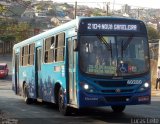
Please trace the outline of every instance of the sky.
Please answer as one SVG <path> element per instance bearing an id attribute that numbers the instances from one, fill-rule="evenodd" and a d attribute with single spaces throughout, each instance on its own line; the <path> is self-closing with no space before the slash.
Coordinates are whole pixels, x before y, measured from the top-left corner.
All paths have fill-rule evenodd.
<path id="1" fill-rule="evenodd" d="M 72 3 L 70 2 L 75 3 L 73 2 L 77 1 L 78 4 L 83 3 L 86 5 L 88 4 L 89 6 L 93 5 L 93 6 L 95 5 L 100 6 L 101 3 L 106 2 L 110 2 L 110 5 L 111 9 L 114 8 L 116 8 L 116 6 L 120 6 L 121 5 L 126 4 L 137 7 L 141 7 L 154 8 L 159 8 L 160 10 L 160 0 L 52 0 L 52 1 L 57 2 L 61 2 Z M 114 5 L 112 4 L 115 3 Z M 44 1 L 46 0 L 42 0 Z"/>

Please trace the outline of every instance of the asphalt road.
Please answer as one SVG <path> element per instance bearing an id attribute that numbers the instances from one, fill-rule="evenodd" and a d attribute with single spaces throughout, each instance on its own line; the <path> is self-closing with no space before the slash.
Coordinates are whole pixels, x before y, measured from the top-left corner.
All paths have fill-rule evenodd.
<path id="1" fill-rule="evenodd" d="M 116 123 L 132 123 L 136 124 L 143 123 L 141 124 L 148 123 L 148 124 L 151 122 L 155 124 L 159 124 L 160 122 L 160 97 L 152 97 L 152 101 L 151 105 L 144 105 L 128 106 L 122 114 L 119 114 L 113 113 L 110 107 L 94 108 L 90 108 L 83 110 L 77 112 L 79 113 L 68 116 L 62 116 L 54 105 L 45 103 L 39 103 L 30 105 L 26 105 L 24 102 L 22 97 L 18 96 L 17 97 L 11 89 L 11 77 L 7 78 L 9 79 L 0 79 L 0 123 L 5 124 L 58 124 L 86 124 L 90 123 L 95 124 Z"/>

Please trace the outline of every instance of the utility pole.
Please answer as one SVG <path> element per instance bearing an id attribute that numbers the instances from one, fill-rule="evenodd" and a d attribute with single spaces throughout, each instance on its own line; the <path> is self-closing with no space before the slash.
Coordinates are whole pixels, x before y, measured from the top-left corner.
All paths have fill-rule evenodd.
<path id="1" fill-rule="evenodd" d="M 113 8 L 112 13 L 114 16 L 114 10 L 115 0 L 113 2 Z"/>
<path id="2" fill-rule="evenodd" d="M 138 18 L 139 20 L 140 9 L 138 7 Z"/>
<path id="3" fill-rule="evenodd" d="M 142 15 L 142 12 L 141 12 L 143 9 L 138 8 L 138 19 L 140 19 L 140 15 Z"/>
<path id="4" fill-rule="evenodd" d="M 77 1 L 75 1 L 75 7 L 74 16 L 74 20 L 76 18 L 77 12 Z"/>
<path id="5" fill-rule="evenodd" d="M 109 2 L 107 2 L 106 7 L 106 14 L 108 17 L 109 13 Z"/>

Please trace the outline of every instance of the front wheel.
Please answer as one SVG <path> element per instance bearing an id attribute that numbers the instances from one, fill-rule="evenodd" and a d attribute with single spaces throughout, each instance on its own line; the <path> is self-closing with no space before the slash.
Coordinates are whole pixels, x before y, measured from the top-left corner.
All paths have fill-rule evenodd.
<path id="1" fill-rule="evenodd" d="M 112 110 L 117 113 L 122 113 L 125 109 L 126 106 L 111 106 Z"/>
<path id="2" fill-rule="evenodd" d="M 65 102 L 65 98 L 64 93 L 62 87 L 59 89 L 58 98 L 58 104 L 59 110 L 64 116 L 65 114 L 65 116 L 70 114 L 70 109 Z"/>

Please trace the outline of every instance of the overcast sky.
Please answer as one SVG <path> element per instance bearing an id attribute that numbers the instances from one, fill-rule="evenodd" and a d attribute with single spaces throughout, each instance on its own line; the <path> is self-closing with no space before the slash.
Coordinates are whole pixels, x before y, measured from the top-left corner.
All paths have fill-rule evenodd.
<path id="1" fill-rule="evenodd" d="M 113 7 L 113 3 L 115 3 L 114 7 L 119 4 L 119 5 L 122 4 L 127 4 L 133 6 L 141 7 L 154 8 L 160 8 L 160 0 L 51 0 L 57 2 L 61 2 L 72 3 L 70 2 L 74 3 L 76 1 L 79 3 L 83 3 L 81 2 L 85 3 L 86 6 L 87 4 L 87 2 L 90 6 L 92 1 L 94 4 L 99 4 L 103 2 L 110 2 L 110 7 Z M 44 1 L 46 0 L 42 0 Z"/>

